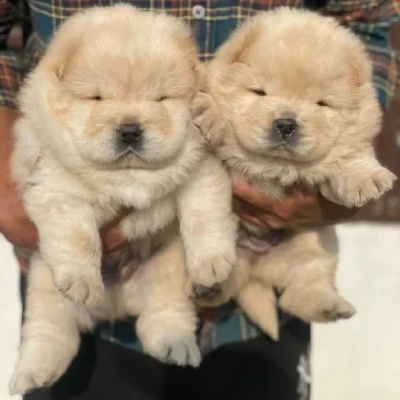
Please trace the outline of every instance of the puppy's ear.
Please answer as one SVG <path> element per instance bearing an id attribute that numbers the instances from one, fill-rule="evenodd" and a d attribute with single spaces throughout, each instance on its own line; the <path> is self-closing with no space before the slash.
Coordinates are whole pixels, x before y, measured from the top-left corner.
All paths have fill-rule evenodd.
<path id="1" fill-rule="evenodd" d="M 46 98 L 48 105 L 56 115 L 60 115 L 64 113 L 69 109 L 71 98 L 63 82 L 64 75 L 69 62 L 73 59 L 75 53 L 79 47 L 87 25 L 87 19 L 86 12 L 80 12 L 65 21 L 59 28 L 51 41 L 43 58 L 39 64 L 37 74 L 43 75 L 43 81 L 46 82 Z"/>
<path id="2" fill-rule="evenodd" d="M 350 69 L 350 74 L 349 76 L 351 84 L 357 87 L 361 87 L 365 83 L 370 81 L 372 72 L 368 62 L 366 63 L 361 63 L 356 61 L 351 64 Z"/>
<path id="3" fill-rule="evenodd" d="M 357 87 L 360 87 L 366 83 L 372 82 L 372 64 L 363 44 L 358 38 L 354 36 L 353 39 L 352 48 L 349 53 L 351 58 L 350 63 L 350 70 L 349 75 L 351 84 Z"/>
<path id="4" fill-rule="evenodd" d="M 64 22 L 58 29 L 49 45 L 41 64 L 50 72 L 54 74 L 57 80 L 61 81 L 65 72 L 69 60 L 71 59 L 78 48 L 83 36 L 86 24 L 85 23 L 85 13 L 79 13 Z"/>
<path id="5" fill-rule="evenodd" d="M 223 44 L 216 54 L 216 58 L 223 62 L 228 64 L 232 64 L 240 61 L 249 45 L 254 42 L 260 33 L 259 25 L 259 18 L 255 17 L 248 20 L 235 31 L 230 37 L 225 44 Z"/>

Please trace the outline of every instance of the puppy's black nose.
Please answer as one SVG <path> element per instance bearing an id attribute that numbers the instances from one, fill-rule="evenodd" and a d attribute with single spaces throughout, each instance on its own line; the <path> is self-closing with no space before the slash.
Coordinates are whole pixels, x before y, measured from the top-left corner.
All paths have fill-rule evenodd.
<path id="1" fill-rule="evenodd" d="M 142 140 L 143 133 L 143 129 L 141 125 L 139 124 L 124 124 L 119 126 L 118 131 L 119 132 L 122 143 L 123 143 L 130 146 L 134 146 L 140 144 Z"/>
<path id="2" fill-rule="evenodd" d="M 274 130 L 283 140 L 287 140 L 292 137 L 296 134 L 298 130 L 298 126 L 297 122 L 293 119 L 292 119 L 281 118 L 274 121 Z"/>

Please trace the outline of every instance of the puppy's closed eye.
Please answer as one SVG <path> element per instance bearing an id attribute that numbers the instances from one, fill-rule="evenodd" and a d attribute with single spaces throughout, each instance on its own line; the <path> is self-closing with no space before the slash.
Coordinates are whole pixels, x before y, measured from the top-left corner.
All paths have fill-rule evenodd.
<path id="1" fill-rule="evenodd" d="M 265 96 L 268 94 L 262 89 L 250 89 L 252 92 L 259 96 Z"/>
<path id="2" fill-rule="evenodd" d="M 317 102 L 317 105 L 321 107 L 329 107 L 329 104 L 325 101 L 321 100 Z"/>
<path id="3" fill-rule="evenodd" d="M 99 95 L 95 95 L 97 96 L 93 96 L 89 98 L 90 100 L 99 101 L 103 100 L 103 98 Z"/>

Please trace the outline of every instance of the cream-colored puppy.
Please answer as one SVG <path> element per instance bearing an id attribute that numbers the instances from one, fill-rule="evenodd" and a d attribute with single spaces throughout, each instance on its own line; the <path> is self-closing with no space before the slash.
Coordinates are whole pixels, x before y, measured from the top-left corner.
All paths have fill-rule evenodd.
<path id="1" fill-rule="evenodd" d="M 231 186 L 225 169 L 217 158 L 210 158 L 203 149 L 201 135 L 191 121 L 189 106 L 199 83 L 199 64 L 195 45 L 186 26 L 172 17 L 142 12 L 132 7 L 119 5 L 111 8 L 95 8 L 72 17 L 58 31 L 45 56 L 27 80 L 20 96 L 22 116 L 16 127 L 16 145 L 13 163 L 14 176 L 20 187 L 28 214 L 37 225 L 40 236 L 40 249 L 34 257 L 30 273 L 26 317 L 23 328 L 19 360 L 9 388 L 14 393 L 23 393 L 33 388 L 51 384 L 62 375 L 78 350 L 80 331 L 93 329 L 98 321 L 122 318 L 128 315 L 139 315 L 136 328 L 145 350 L 154 357 L 179 364 L 197 365 L 201 360 L 195 337 L 196 321 L 194 308 L 188 297 L 187 277 L 196 284 L 208 286 L 226 279 L 235 261 L 236 220 L 231 211 Z M 131 246 L 129 263 L 124 265 L 122 276 L 117 282 L 104 288 L 100 266 L 102 249 L 99 229 L 126 208 L 134 210 L 119 226 Z"/>
<path id="2" fill-rule="evenodd" d="M 267 13 L 261 13 L 241 26 L 217 53 L 215 59 L 208 66 L 209 88 L 195 98 L 193 108 L 196 123 L 201 127 L 214 151 L 227 166 L 234 180 L 250 182 L 263 193 L 283 199 L 287 187 L 298 184 L 314 192 L 318 191 L 331 201 L 350 207 L 361 206 L 372 199 L 376 199 L 392 187 L 395 176 L 376 161 L 372 141 L 380 130 L 381 112 L 372 83 L 371 65 L 361 43 L 355 36 L 332 20 L 310 12 L 285 8 Z M 280 295 L 279 305 L 286 311 L 308 321 L 331 321 L 352 316 L 354 308 L 338 294 L 335 288 L 335 273 L 338 252 L 335 233 L 332 227 L 317 229 L 296 229 L 294 233 L 279 238 L 282 232 L 269 232 L 245 221 L 241 223 L 239 246 L 240 252 L 239 263 L 220 297 L 216 296 L 211 303 L 222 302 L 233 296 L 255 322 L 274 337 L 278 336 L 274 291 L 265 288 L 275 289 Z M 210 292 L 198 293 L 200 303 L 210 303 Z"/>

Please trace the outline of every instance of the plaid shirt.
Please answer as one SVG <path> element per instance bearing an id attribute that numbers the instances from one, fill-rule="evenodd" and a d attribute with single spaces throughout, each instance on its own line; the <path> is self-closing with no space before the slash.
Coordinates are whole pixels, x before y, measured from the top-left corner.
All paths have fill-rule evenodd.
<path id="1" fill-rule="evenodd" d="M 303 7 L 318 8 L 322 13 L 336 17 L 344 24 L 348 26 L 364 40 L 374 66 L 374 79 L 382 105 L 388 106 L 399 81 L 399 57 L 392 48 L 390 42 L 390 28 L 400 17 L 400 0 L 252 0 L 239 0 L 235 1 L 221 0 L 137 0 L 129 2 L 139 7 L 149 10 L 166 12 L 186 20 L 191 26 L 197 38 L 201 56 L 204 61 L 210 59 L 215 51 L 242 20 L 261 10 L 265 10 L 280 6 Z M 54 31 L 63 20 L 78 10 L 96 5 L 108 6 L 118 2 L 111 0 L 27 0 L 25 11 L 29 11 L 31 24 L 33 28 L 23 52 L 17 53 L 6 50 L 7 37 L 18 16 L 25 13 L 21 1 L 0 0 L 0 105 L 15 107 L 15 94 L 24 75 L 38 61 Z M 203 324 L 203 331 L 208 333 L 206 341 L 202 343 L 204 348 L 212 348 L 225 343 L 252 338 L 261 333 L 240 313 L 228 305 L 218 311 L 218 324 Z M 100 326 L 100 334 L 107 339 L 129 347 L 140 349 L 140 345 L 133 333 L 131 321 L 114 324 L 108 324 Z M 22 265 L 29 263 L 30 254 L 21 249 L 15 250 Z M 285 317 L 281 317 L 281 323 L 285 322 Z"/>
<path id="2" fill-rule="evenodd" d="M 384 106 L 388 106 L 399 81 L 399 55 L 391 48 L 389 29 L 399 19 L 400 9 L 400 0 L 236 0 L 134 0 L 129 2 L 143 9 L 166 12 L 183 19 L 190 23 L 196 35 L 202 59 L 210 59 L 217 48 L 228 36 L 239 22 L 260 10 L 265 10 L 284 5 L 294 7 L 317 6 L 322 4 L 321 12 L 339 18 L 343 24 L 347 25 L 364 40 L 374 65 L 374 78 L 381 102 Z M 63 20 L 78 10 L 96 5 L 108 6 L 119 1 L 111 0 L 27 0 L 28 7 L 20 7 L 23 0 L 0 0 L 0 79 L 0 105 L 15 106 L 15 94 L 24 75 L 39 59 L 54 31 Z M 33 32 L 22 54 L 5 50 L 7 36 L 17 17 L 25 8 L 25 14 L 29 10 L 33 28 Z"/>

